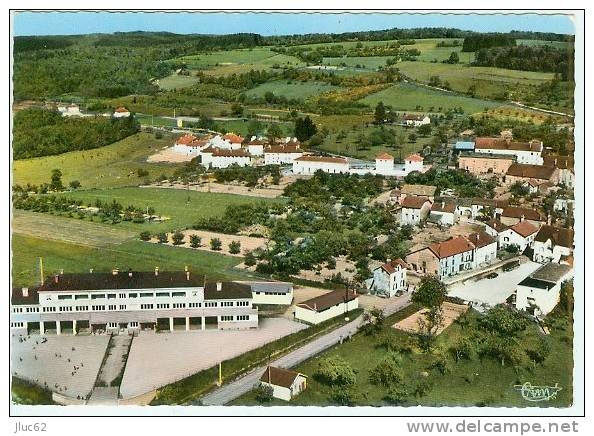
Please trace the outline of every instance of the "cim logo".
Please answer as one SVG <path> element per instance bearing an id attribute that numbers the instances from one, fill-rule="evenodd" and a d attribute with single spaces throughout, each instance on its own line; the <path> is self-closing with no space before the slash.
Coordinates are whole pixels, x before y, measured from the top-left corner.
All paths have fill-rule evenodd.
<path id="1" fill-rule="evenodd" d="M 553 386 L 538 386 L 532 385 L 529 381 L 521 385 L 515 385 L 514 388 L 520 392 L 522 396 L 526 401 L 535 402 L 548 401 L 556 398 L 557 394 L 562 388 L 558 386 L 558 382 Z"/>

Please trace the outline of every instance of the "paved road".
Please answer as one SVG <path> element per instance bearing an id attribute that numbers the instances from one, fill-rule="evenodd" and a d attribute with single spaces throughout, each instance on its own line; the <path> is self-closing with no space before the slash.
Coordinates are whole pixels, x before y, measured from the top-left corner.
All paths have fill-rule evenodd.
<path id="1" fill-rule="evenodd" d="M 362 321 L 362 315 L 354 320 L 324 335 L 280 358 L 272 362 L 271 365 L 283 368 L 291 368 L 338 343 L 344 338 L 353 334 L 361 327 Z M 256 384 L 266 368 L 265 366 L 260 366 L 249 372 L 240 378 L 213 391 L 201 398 L 202 404 L 207 406 L 224 405 L 228 403 L 251 390 Z M 392 299 L 384 309 L 384 314 L 388 316 L 402 309 L 410 304 L 410 294 Z"/>

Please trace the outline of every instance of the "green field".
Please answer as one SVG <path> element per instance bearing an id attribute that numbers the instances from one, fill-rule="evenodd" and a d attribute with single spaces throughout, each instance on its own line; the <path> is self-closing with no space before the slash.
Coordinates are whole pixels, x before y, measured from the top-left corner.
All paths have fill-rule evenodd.
<path id="1" fill-rule="evenodd" d="M 477 96 L 489 98 L 500 95 L 507 91 L 520 90 L 526 91 L 530 87 L 550 81 L 553 77 L 553 73 L 548 73 L 512 70 L 492 67 L 473 67 L 466 65 L 455 65 L 439 63 L 417 62 L 402 62 L 397 65 L 403 74 L 417 81 L 428 83 L 432 76 L 438 76 L 442 82 L 447 81 L 452 89 L 459 92 L 466 93 L 471 85 L 475 85 Z"/>
<path id="2" fill-rule="evenodd" d="M 443 406 L 472 406 L 476 405 L 518 407 L 566 407 L 572 403 L 572 357 L 571 346 L 563 338 L 568 332 L 564 330 L 556 330 L 550 336 L 551 351 L 544 364 L 534 367 L 525 355 L 522 365 L 516 369 L 511 365 L 502 366 L 500 362 L 486 358 L 481 360 L 476 355 L 470 360 L 461 360 L 456 363 L 450 353 L 446 353 L 449 371 L 443 376 L 437 369 L 430 368 L 435 355 L 414 351 L 409 355 L 403 355 L 400 365 L 404 378 L 403 383 L 410 389 L 422 381 L 429 383 L 431 389 L 423 396 L 408 395 L 404 405 Z M 356 405 L 387 406 L 384 397 L 388 391 L 385 387 L 373 385 L 368 378 L 371 370 L 388 355 L 386 349 L 377 345 L 377 340 L 360 332 L 349 342 L 339 345 L 299 365 L 293 369 L 308 376 L 307 389 L 289 403 L 278 400 L 271 401 L 270 405 L 314 406 L 326 406 L 334 404 L 330 398 L 332 389 L 315 378 L 319 359 L 326 357 L 339 357 L 347 361 L 356 372 L 356 381 L 354 386 Z M 527 381 L 541 385 L 553 386 L 557 383 L 563 388 L 555 399 L 548 402 L 534 403 L 525 401 L 514 387 Z M 405 344 L 410 336 L 391 327 L 394 322 L 415 311 L 415 307 L 411 307 L 387 319 L 382 331 L 393 337 L 400 344 Z M 459 324 L 453 324 L 438 337 L 436 346 L 445 350 L 466 333 Z M 519 336 L 521 352 L 534 344 L 539 335 L 536 325 L 532 324 Z M 232 405 L 259 405 L 253 391 L 234 401 Z M 424 370 L 428 373 L 427 378 L 420 375 Z"/>
<path id="3" fill-rule="evenodd" d="M 331 91 L 342 89 L 340 86 L 334 86 L 324 83 L 315 82 L 281 81 L 274 81 L 265 83 L 247 91 L 246 94 L 248 97 L 252 96 L 263 97 L 267 92 L 271 92 L 278 96 L 283 96 L 289 99 L 299 99 L 304 100 L 309 97 Z"/>
<path id="4" fill-rule="evenodd" d="M 273 203 L 280 200 L 244 196 L 228 194 L 210 193 L 162 188 L 151 188 L 127 187 L 129 188 L 99 189 L 72 192 L 63 194 L 71 198 L 80 199 L 86 204 L 92 204 L 98 199 L 104 202 L 110 202 L 114 200 L 120 203 L 125 207 L 131 205 L 141 208 L 153 207 L 158 215 L 171 218 L 161 223 L 151 223 L 137 224 L 130 222 L 122 222 L 114 226 L 136 230 L 138 233 L 146 229 L 152 232 L 169 231 L 176 229 L 184 229 L 191 226 L 200 218 L 206 217 L 221 216 L 228 205 L 233 205 L 262 202 Z"/>
<path id="5" fill-rule="evenodd" d="M 177 125 L 176 120 L 169 118 L 165 118 L 157 116 L 146 115 L 142 114 L 143 115 L 136 115 L 136 119 L 142 124 L 140 125 L 155 126 L 176 127 Z"/>
<path id="6" fill-rule="evenodd" d="M 398 84 L 389 88 L 370 95 L 365 97 L 359 101 L 367 104 L 373 107 L 380 101 L 387 105 L 392 106 L 394 110 L 407 111 L 414 111 L 416 110 L 432 112 L 430 108 L 437 112 L 444 112 L 450 109 L 461 107 L 465 113 L 469 114 L 481 112 L 486 108 L 490 109 L 501 105 L 500 103 L 471 98 L 409 84 Z M 418 105 L 421 109 L 416 109 Z"/>
<path id="7" fill-rule="evenodd" d="M 168 91 L 174 89 L 179 89 L 191 86 L 199 82 L 199 78 L 195 76 L 191 75 L 185 76 L 186 75 L 170 74 L 172 75 L 159 79 L 159 87 L 164 90 Z"/>
<path id="8" fill-rule="evenodd" d="M 373 57 L 350 57 L 328 58 L 323 59 L 323 65 L 344 66 L 344 64 L 349 67 L 354 68 L 358 65 L 363 66 L 365 67 L 357 70 L 363 72 L 375 71 L 379 67 L 385 67 L 387 59 L 393 59 L 389 56 L 375 56 Z"/>
<path id="9" fill-rule="evenodd" d="M 125 272 L 128 268 L 138 271 L 151 271 L 157 266 L 162 270 L 182 270 L 186 264 L 192 272 L 207 275 L 207 279 L 247 279 L 250 275 L 232 268 L 242 259 L 207 252 L 149 243 L 138 240 L 128 241 L 118 245 L 111 245 L 99 248 L 41 239 L 13 233 L 12 240 L 12 274 L 14 286 L 31 286 L 39 282 L 39 257 L 43 257 L 44 272 L 46 276 L 63 269 L 67 272 L 87 273 L 91 267 L 96 271 L 109 271 L 116 267 Z"/>
<path id="10" fill-rule="evenodd" d="M 154 134 L 144 133 L 139 133 L 107 146 L 91 150 L 70 152 L 59 155 L 13 161 L 13 184 L 25 185 L 29 183 L 38 185 L 44 183 L 49 183 L 52 169 L 60 169 L 63 174 L 62 181 L 66 185 L 73 180 L 79 180 L 84 188 L 129 186 L 141 184 L 143 179 L 138 178 L 135 172 L 141 168 L 148 170 L 150 178 L 155 178 L 161 174 L 170 175 L 176 167 L 176 164 L 147 163 L 146 158 L 165 147 L 173 145 L 173 138 L 167 135 L 160 139 L 155 139 Z"/>

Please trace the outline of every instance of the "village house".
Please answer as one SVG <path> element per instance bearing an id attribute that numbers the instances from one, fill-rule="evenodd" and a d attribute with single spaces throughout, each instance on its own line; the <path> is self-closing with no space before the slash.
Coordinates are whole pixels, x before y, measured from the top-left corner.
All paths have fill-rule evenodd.
<path id="1" fill-rule="evenodd" d="M 522 254 L 527 247 L 532 247 L 538 228 L 529 222 L 525 220 L 517 223 L 500 231 L 498 235 L 499 248 L 504 249 L 510 246 L 514 246 L 518 247 L 518 252 Z"/>
<path id="2" fill-rule="evenodd" d="M 200 155 L 203 150 L 208 147 L 208 143 L 211 138 L 210 136 L 199 138 L 192 134 L 185 134 L 176 140 L 173 147 L 173 151 L 177 153 L 188 155 L 192 155 L 196 156 Z"/>
<path id="3" fill-rule="evenodd" d="M 125 118 L 130 117 L 131 114 L 129 110 L 124 107 L 120 106 L 121 107 L 116 108 L 112 116 L 115 118 Z"/>
<path id="4" fill-rule="evenodd" d="M 559 169 L 559 179 L 558 183 L 563 184 L 569 188 L 573 188 L 575 185 L 575 183 L 574 156 L 569 156 L 549 155 L 544 157 L 543 165 L 548 166 L 555 167 Z"/>
<path id="5" fill-rule="evenodd" d="M 80 111 L 80 107 L 77 104 L 73 103 L 68 106 L 64 106 L 60 105 L 58 106 L 58 110 L 62 115 L 64 117 L 82 117 L 83 113 Z"/>
<path id="6" fill-rule="evenodd" d="M 437 188 L 436 186 L 428 185 L 404 184 L 400 189 L 395 189 L 391 191 L 390 197 L 391 201 L 397 203 L 402 204 L 402 202 L 406 197 L 410 195 L 415 196 L 426 197 L 432 202 L 434 201 Z"/>
<path id="7" fill-rule="evenodd" d="M 307 388 L 307 376 L 298 372 L 276 367 L 268 366 L 260 379 L 260 385 L 273 387 L 272 396 L 285 401 L 289 401 Z"/>
<path id="8" fill-rule="evenodd" d="M 533 250 L 533 260 L 540 263 L 553 262 L 559 263 L 563 257 L 567 257 L 572 255 L 574 244 L 574 231 L 570 229 L 554 227 L 550 225 L 543 225 L 539 230 L 534 239 Z"/>
<path id="9" fill-rule="evenodd" d="M 476 153 L 474 154 L 461 154 L 458 158 L 458 167 L 474 175 L 493 174 L 502 176 L 505 175 L 509 168 L 513 163 L 516 156 L 495 154 L 497 155 L 481 154 Z"/>
<path id="10" fill-rule="evenodd" d="M 526 164 L 543 165 L 543 159 L 541 155 L 543 151 L 543 142 L 536 139 L 526 143 L 515 142 L 508 138 L 501 138 L 479 137 L 475 140 L 475 153 L 498 155 L 512 155 L 516 157 L 516 162 L 522 164 Z"/>
<path id="11" fill-rule="evenodd" d="M 498 200 L 486 198 L 458 198 L 456 201 L 457 204 L 456 208 L 458 215 L 467 218 L 476 219 L 480 217 L 492 217 L 497 214 L 501 214 L 503 210 L 508 204 L 508 200 Z"/>
<path id="12" fill-rule="evenodd" d="M 295 319 L 312 324 L 317 324 L 337 316 L 345 315 L 346 313 L 359 307 L 359 302 L 357 293 L 353 291 L 349 291 L 335 290 L 303 302 L 296 306 L 295 315 Z"/>
<path id="13" fill-rule="evenodd" d="M 497 219 L 492 219 L 484 223 L 485 227 L 484 231 L 490 235 L 498 240 L 499 238 L 499 234 L 504 231 L 508 229 L 509 227 L 503 224 Z"/>
<path id="14" fill-rule="evenodd" d="M 474 264 L 473 268 L 477 268 L 489 264 L 495 260 L 497 256 L 497 239 L 491 236 L 486 231 L 479 231 L 469 235 L 466 237 L 475 248 L 474 253 Z"/>
<path id="15" fill-rule="evenodd" d="M 425 221 L 431 209 L 431 203 L 427 197 L 419 197 L 412 195 L 407 195 L 401 203 L 401 217 L 400 221 L 401 225 L 419 225 Z"/>
<path id="16" fill-rule="evenodd" d="M 527 186 L 534 189 L 533 193 L 537 192 L 538 186 L 544 183 L 548 182 L 554 185 L 558 185 L 560 178 L 559 168 L 551 167 L 542 165 L 522 164 L 513 164 L 508 169 L 505 175 L 505 183 L 509 186 L 517 182 L 523 183 L 527 183 Z"/>
<path id="17" fill-rule="evenodd" d="M 244 149 L 223 149 L 208 147 L 201 152 L 203 166 L 213 168 L 226 168 L 232 165 L 237 165 L 241 167 L 247 166 L 251 164 L 251 155 Z"/>
<path id="18" fill-rule="evenodd" d="M 464 141 L 460 140 L 455 143 L 453 147 L 454 152 L 463 153 L 473 152 L 474 150 L 475 144 L 473 141 L 469 141 L 465 140 Z"/>
<path id="19" fill-rule="evenodd" d="M 429 116 L 423 115 L 416 115 L 408 114 L 403 116 L 403 121 L 406 126 L 414 127 L 418 127 L 424 125 L 430 124 L 431 121 Z"/>
<path id="20" fill-rule="evenodd" d="M 405 259 L 406 263 L 410 266 L 412 270 L 420 274 L 431 274 L 437 276 L 440 280 L 457 274 L 464 271 L 471 270 L 474 266 L 474 253 L 475 247 L 469 240 L 462 236 L 456 236 L 442 242 L 433 244 L 429 246 L 408 254 Z"/>
<path id="21" fill-rule="evenodd" d="M 393 155 L 383 152 L 378 155 L 375 160 L 375 166 L 364 163 L 365 164 L 353 164 L 349 165 L 349 170 L 350 174 L 364 175 L 366 174 L 381 175 L 389 177 L 404 177 L 414 171 L 417 171 L 423 173 L 430 169 L 432 165 L 424 165 L 424 158 L 418 154 L 412 154 L 406 157 L 403 164 L 395 164 Z"/>
<path id="22" fill-rule="evenodd" d="M 121 272 L 117 270 L 107 273 L 96 272 L 72 274 L 57 274 L 44 280 L 41 286 L 36 288 L 13 288 L 11 302 L 11 326 L 23 334 L 35 329 L 43 335 L 50 329 L 58 335 L 67 330 L 75 334 L 82 328 L 94 331 L 136 333 L 144 329 L 154 330 L 160 325 L 173 332 L 175 324 L 186 330 L 199 329 L 204 330 L 206 325 L 215 325 L 220 329 L 243 329 L 258 327 L 258 311 L 252 307 L 252 292 L 250 286 L 235 282 L 205 282 L 204 276 L 192 274 L 188 271 L 161 272 L 157 267 L 154 272 Z"/>
<path id="23" fill-rule="evenodd" d="M 501 214 L 496 214 L 503 225 L 511 226 L 525 220 L 539 228 L 546 222 L 546 218 L 538 211 L 534 209 L 525 208 L 523 207 L 509 206 L 504 208 Z"/>
<path id="24" fill-rule="evenodd" d="M 573 198 L 569 198 L 561 197 L 562 198 L 557 198 L 554 203 L 553 208 L 555 211 L 559 211 L 564 213 L 567 214 L 574 211 L 575 207 L 575 201 Z"/>
<path id="25" fill-rule="evenodd" d="M 428 220 L 434 223 L 445 226 L 450 226 L 456 223 L 458 219 L 458 214 L 456 204 L 454 201 L 436 200 L 432 205 Z"/>
<path id="26" fill-rule="evenodd" d="M 265 165 L 278 165 L 293 164 L 294 160 L 303 156 L 305 151 L 300 148 L 299 142 L 293 141 L 285 144 L 273 145 L 267 146 L 264 150 Z"/>
<path id="27" fill-rule="evenodd" d="M 265 147 L 268 145 L 266 141 L 254 137 L 246 144 L 244 144 L 244 148 L 253 156 L 263 156 Z"/>
<path id="28" fill-rule="evenodd" d="M 279 282 L 252 281 L 248 282 L 237 282 L 246 284 L 250 286 L 252 291 L 252 305 L 291 305 L 293 300 L 293 284 L 288 282 Z"/>
<path id="29" fill-rule="evenodd" d="M 388 259 L 387 262 L 378 267 L 373 270 L 373 277 L 369 286 L 370 292 L 373 294 L 382 295 L 392 297 L 400 292 L 404 292 L 408 288 L 406 274 L 408 266 L 402 259 L 398 259 L 392 260 Z"/>
<path id="30" fill-rule="evenodd" d="M 332 174 L 341 174 L 339 173 L 348 174 L 349 172 L 349 165 L 347 159 L 342 157 L 323 156 L 315 155 L 304 155 L 293 160 L 293 173 L 295 174 L 312 175 L 319 170 Z"/>
<path id="31" fill-rule="evenodd" d="M 568 265 L 552 263 L 547 263 L 534 272 L 518 284 L 516 290 L 516 300 L 515 305 L 517 310 L 523 310 L 537 317 L 541 317 L 546 315 L 553 310 L 559 301 L 560 292 L 562 283 L 571 279 L 574 273 L 572 268 Z"/>
<path id="32" fill-rule="evenodd" d="M 241 148 L 245 138 L 242 137 L 233 133 L 226 133 L 222 138 L 223 141 L 229 144 L 230 148 L 234 150 L 237 149 Z"/>

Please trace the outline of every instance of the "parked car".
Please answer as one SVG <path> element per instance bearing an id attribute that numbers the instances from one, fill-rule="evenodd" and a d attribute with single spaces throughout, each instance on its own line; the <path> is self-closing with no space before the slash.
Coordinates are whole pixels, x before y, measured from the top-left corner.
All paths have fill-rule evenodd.
<path id="1" fill-rule="evenodd" d="M 487 275 L 486 274 L 486 278 L 490 279 L 494 279 L 494 278 L 498 277 L 498 273 L 494 272 L 492 272 Z"/>
<path id="2" fill-rule="evenodd" d="M 503 265 L 502 270 L 505 272 L 507 272 L 515 269 L 519 267 L 520 265 L 520 261 L 518 260 L 514 260 Z"/>

